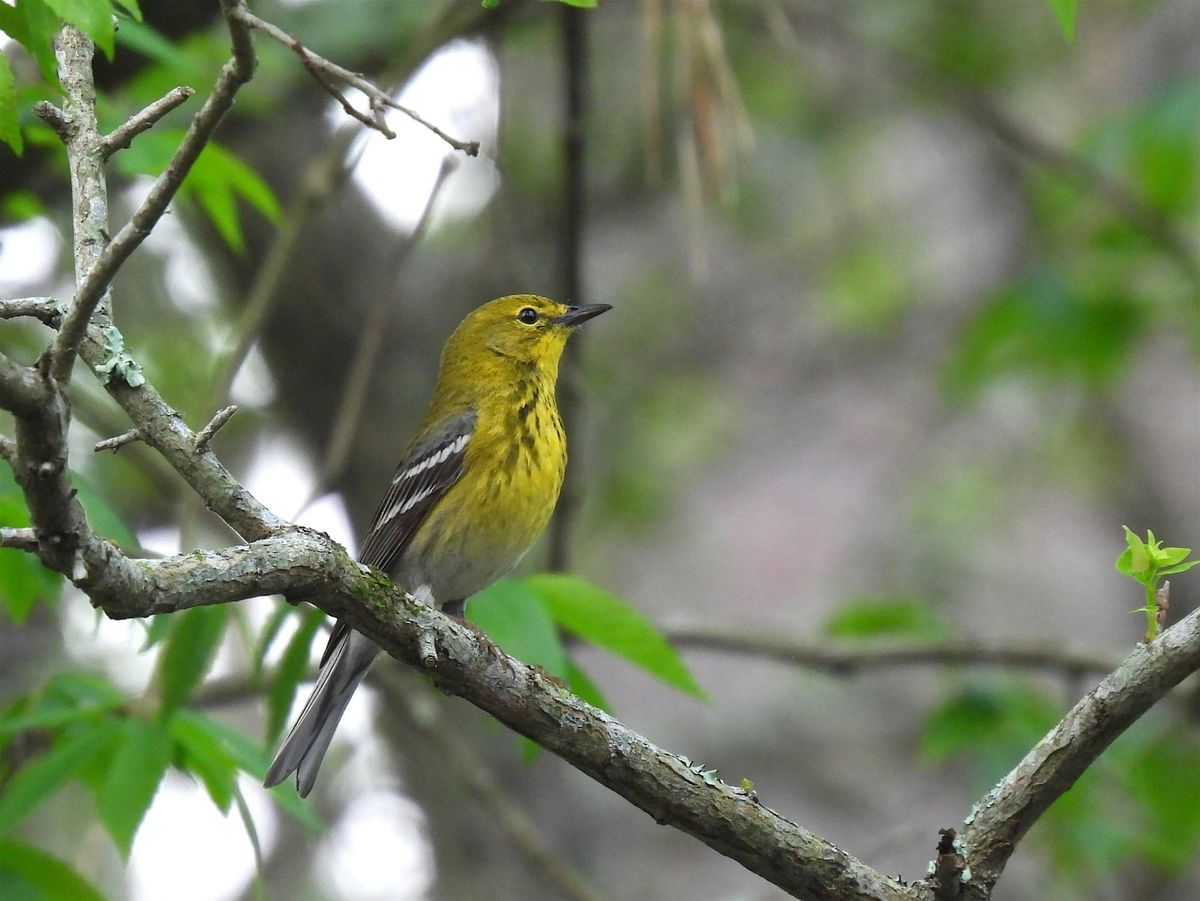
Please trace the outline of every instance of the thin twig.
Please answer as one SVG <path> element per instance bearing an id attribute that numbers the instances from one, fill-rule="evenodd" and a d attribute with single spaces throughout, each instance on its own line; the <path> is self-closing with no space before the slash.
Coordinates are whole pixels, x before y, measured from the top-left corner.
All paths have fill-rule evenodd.
<path id="1" fill-rule="evenodd" d="M 237 405 L 228 405 L 217 412 L 208 423 L 196 436 L 194 446 L 197 453 L 203 452 L 211 440 L 221 428 L 223 428 L 238 411 Z"/>
<path id="2" fill-rule="evenodd" d="M 389 139 L 395 138 L 396 134 L 389 127 L 372 100 L 372 116 L 362 113 L 332 84 L 327 80 L 321 68 L 316 62 L 312 53 L 296 38 L 292 38 L 290 47 L 299 57 L 306 70 L 317 84 L 338 102 L 345 113 L 369 128 L 376 130 Z"/>
<path id="3" fill-rule="evenodd" d="M 12 548 L 30 552 L 36 552 L 38 548 L 38 542 L 35 530 L 31 528 L 0 527 L 0 547 Z"/>
<path id="4" fill-rule="evenodd" d="M 25 297 L 23 298 L 0 299 L 0 319 L 12 319 L 24 317 L 36 318 L 49 327 L 57 328 L 61 321 L 62 313 L 62 308 L 53 297 Z"/>
<path id="5" fill-rule="evenodd" d="M 403 113 L 430 131 L 454 149 L 470 156 L 478 156 L 479 142 L 466 142 L 453 138 L 409 108 L 395 100 L 385 92 L 359 74 L 351 71 L 311 51 L 298 39 L 269 22 L 254 15 L 238 1 L 231 10 L 230 16 L 249 28 L 257 29 L 297 53 L 308 71 L 315 74 L 314 69 L 341 80 L 362 91 L 372 103 L 391 108 Z M 358 112 L 346 109 L 354 118 L 370 127 L 378 129 L 378 123 Z M 323 89 L 330 91 L 330 85 L 322 77 L 319 82 Z M 344 109 L 348 104 L 335 92 L 331 92 L 342 101 Z"/>
<path id="6" fill-rule="evenodd" d="M 1015 667 L 1055 671 L 1073 675 L 1083 673 L 1108 673 L 1117 663 L 1114 657 L 1101 651 L 1067 648 L 1060 643 L 1038 642 L 1009 642 L 959 638 L 942 640 L 895 639 L 855 642 L 831 640 L 806 641 L 773 634 L 737 633 L 726 628 L 696 624 L 680 624 L 664 628 L 664 634 L 673 644 L 766 658 L 835 675 L 846 675 L 867 670 L 899 666 L 955 665 Z"/>
<path id="7" fill-rule="evenodd" d="M 64 143 L 70 140 L 72 132 L 72 125 L 66 114 L 50 101 L 42 100 L 35 103 L 32 112 L 50 126 Z"/>
<path id="8" fill-rule="evenodd" d="M 100 441 L 95 444 L 93 450 L 96 453 L 107 451 L 117 452 L 121 448 L 131 443 L 141 440 L 141 433 L 137 428 L 133 428 L 121 434 Z"/>
<path id="9" fill-rule="evenodd" d="M 135 137 L 151 128 L 160 120 L 195 94 L 195 90 L 188 86 L 177 86 L 162 97 L 141 110 L 100 140 L 100 151 L 102 159 L 106 160 L 119 150 L 129 147 Z"/>

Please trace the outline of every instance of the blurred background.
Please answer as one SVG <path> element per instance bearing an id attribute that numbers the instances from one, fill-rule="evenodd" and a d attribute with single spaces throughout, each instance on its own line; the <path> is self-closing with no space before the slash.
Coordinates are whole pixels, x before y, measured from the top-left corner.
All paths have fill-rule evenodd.
<path id="1" fill-rule="evenodd" d="M 557 521 L 521 570 L 568 569 L 636 607 L 670 637 L 706 697 L 694 696 L 583 642 L 568 649 L 619 719 L 661 746 L 686 755 L 885 873 L 921 878 L 937 841 L 1143 634 L 1140 587 L 1114 570 L 1126 525 L 1184 547 L 1200 543 L 1198 144 L 1200 140 L 1200 7 L 1186 0 L 1084 3 L 1075 22 L 1060 1 L 608 0 L 589 10 L 552 2 L 263 2 L 253 11 L 382 86 L 455 138 L 482 144 L 471 159 L 396 112 L 392 142 L 350 120 L 287 49 L 256 35 L 260 66 L 179 200 L 113 286 L 116 321 L 151 382 L 197 429 L 230 400 L 241 410 L 213 443 L 227 465 L 277 514 L 319 527 L 353 548 L 429 395 L 442 341 L 469 310 L 494 296 L 523 291 L 615 307 L 569 348 L 564 401 L 571 440 L 570 484 Z M 0 788 L 71 740 L 47 719 L 27 731 L 11 724 L 47 698 L 137 733 L 139 704 L 166 699 L 180 707 L 165 779 L 113 787 L 103 754 L 53 783 L 20 821 L 9 838 L 59 859 L 109 898 L 778 898 L 773 887 L 680 832 L 661 827 L 622 800 L 386 659 L 351 708 L 307 804 L 232 772 L 260 768 L 323 636 L 319 617 L 270 599 L 143 624 L 98 620 L 86 600 L 13 551 L 0 553 L 0 700 L 11 706 L 0 740 Z M 1200 894 L 1200 694 L 1186 685 L 1120 740 L 1018 847 L 996 899 L 1176 899 Z M 91 376 L 79 373 L 73 462 L 98 529 L 129 547 L 167 554 L 236 540 L 144 446 L 95 455 L 91 445 L 129 426 Z M 8 42 L 21 96 L 24 155 L 0 148 L 0 294 L 71 296 L 69 189 L 64 154 L 28 107 L 51 92 L 30 55 Z M 229 51 L 217 5 L 142 0 L 143 23 L 122 18 L 112 59 L 96 66 L 106 129 L 178 83 L 206 92 Z M 1046 666 L 806 667 L 767 656 L 771 641 L 820 651 L 911 639 L 968 639 L 1046 651 Z M 171 153 L 199 97 L 112 160 L 113 227 L 125 221 Z M 3 323 L 5 352 L 31 361 L 48 336 L 39 325 Z M 1174 580 L 1172 621 L 1196 605 L 1196 574 Z M 204 736 L 220 744 L 229 772 L 203 761 Z M 20 501 L 7 483 L 4 522 L 20 524 Z"/>

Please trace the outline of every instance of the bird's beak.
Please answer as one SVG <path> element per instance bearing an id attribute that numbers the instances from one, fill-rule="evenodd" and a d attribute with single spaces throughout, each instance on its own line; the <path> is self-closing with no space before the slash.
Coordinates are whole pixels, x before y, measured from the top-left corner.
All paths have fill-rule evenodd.
<path id="1" fill-rule="evenodd" d="M 584 304 L 586 305 L 570 306 L 564 314 L 553 320 L 557 325 L 573 328 L 611 309 L 611 304 Z"/>

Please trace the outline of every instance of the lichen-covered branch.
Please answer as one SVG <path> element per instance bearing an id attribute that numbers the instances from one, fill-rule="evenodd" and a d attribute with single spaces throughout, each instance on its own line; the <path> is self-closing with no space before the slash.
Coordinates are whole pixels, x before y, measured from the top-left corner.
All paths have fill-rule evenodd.
<path id="1" fill-rule="evenodd" d="M 342 548 L 322 533 L 298 528 L 248 545 L 153 560 L 136 560 L 95 577 L 82 586 L 97 605 L 113 618 L 137 617 L 274 593 L 310 602 L 363 632 L 398 660 L 428 671 L 443 691 L 459 695 L 629 800 L 660 823 L 685 831 L 796 896 L 854 899 L 900 899 L 908 896 L 901 886 L 763 804 L 752 794 L 729 785 L 654 744 L 499 649 L 486 638 L 414 600 L 384 576 L 355 563 Z M 427 660 L 427 648 L 436 648 L 436 658 Z"/>

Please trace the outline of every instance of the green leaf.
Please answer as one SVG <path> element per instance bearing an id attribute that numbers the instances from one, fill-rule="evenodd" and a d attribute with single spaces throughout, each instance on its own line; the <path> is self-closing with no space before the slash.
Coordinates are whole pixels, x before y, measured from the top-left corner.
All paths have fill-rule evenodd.
<path id="1" fill-rule="evenodd" d="M 285 603 L 279 603 L 272 612 L 262 629 L 252 655 L 252 663 L 253 675 L 256 680 L 261 673 L 267 656 L 284 623 L 296 609 L 292 605 Z"/>
<path id="2" fill-rule="evenodd" d="M 104 896 L 91 884 L 65 862 L 29 845 L 11 841 L 0 841 L 0 897 L 15 901 L 26 897 L 40 901 L 104 901 Z M 14 882 L 29 890 L 28 894 L 21 894 L 12 887 Z"/>
<path id="3" fill-rule="evenodd" d="M 269 186 L 247 165 L 231 152 L 217 144 L 209 143 L 199 157 L 188 177 L 189 189 L 209 216 L 222 237 L 231 248 L 239 251 L 244 248 L 244 240 L 238 216 L 236 198 L 240 196 L 273 222 L 278 222 L 283 214 Z"/>
<path id="4" fill-rule="evenodd" d="M 251 168 L 230 151 L 215 143 L 209 143 L 200 154 L 184 181 L 177 196 L 183 200 L 198 203 L 212 221 L 215 228 L 230 247 L 240 251 L 244 245 L 237 204 L 238 197 L 245 200 L 272 222 L 277 222 L 283 217 L 278 202 L 270 188 Z M 157 175 L 166 167 L 184 135 L 181 129 L 161 129 L 146 133 L 117 158 L 119 168 L 125 173 Z"/>
<path id="5" fill-rule="evenodd" d="M 180 754 L 179 763 L 182 768 L 200 779 L 214 803 L 222 813 L 228 813 L 232 801 L 238 772 L 237 762 L 223 741 L 198 723 L 196 718 L 182 713 L 170 719 L 168 728 Z"/>
<path id="6" fill-rule="evenodd" d="M 556 0 L 564 5 L 580 8 L 596 8 L 598 0 Z"/>
<path id="7" fill-rule="evenodd" d="M 97 797 L 97 806 L 99 817 L 124 859 L 128 859 L 135 834 L 147 811 L 170 764 L 173 743 L 170 735 L 162 723 L 129 718 L 122 723 L 122 738 Z"/>
<path id="8" fill-rule="evenodd" d="M 94 531 L 103 536 L 128 549 L 135 549 L 139 546 L 136 537 L 120 516 L 100 493 L 79 473 L 72 471 L 70 475 L 72 484 L 76 490 L 78 498 Z"/>
<path id="9" fill-rule="evenodd" d="M 221 744 L 240 768 L 261 782 L 264 777 L 270 760 L 265 751 L 243 734 L 215 720 L 192 711 L 182 710 L 176 714 L 176 719 L 190 722 L 194 727 L 208 733 L 213 740 Z M 310 805 L 297 795 L 292 785 L 285 783 L 272 788 L 269 792 L 282 809 L 314 832 L 320 832 L 325 826 Z"/>
<path id="10" fill-rule="evenodd" d="M 146 632 L 146 638 L 138 653 L 143 653 L 157 645 L 169 634 L 175 618 L 175 614 L 158 614 L 139 621 L 144 625 Z"/>
<path id="11" fill-rule="evenodd" d="M 140 22 L 123 22 L 117 33 L 117 43 L 171 69 L 180 67 L 180 53 L 179 48 L 159 32 Z"/>
<path id="12" fill-rule="evenodd" d="M 158 677 L 162 687 L 162 713 L 167 716 L 185 703 L 208 671 L 221 642 L 228 616 L 228 608 L 224 605 L 195 608 L 173 615 L 174 623 L 159 662 Z"/>
<path id="13" fill-rule="evenodd" d="M 9 715 L 0 719 L 0 737 L 6 737 L 30 730 L 55 728 L 78 720 L 85 719 L 117 709 L 125 703 L 123 698 L 117 698 L 102 702 L 82 705 L 68 702 L 56 694 L 44 695 L 32 710 L 26 713 Z"/>
<path id="14" fill-rule="evenodd" d="M 1164 576 L 1184 572 L 1200 564 L 1200 559 L 1188 562 L 1182 563 L 1157 570 L 1157 576 Z"/>
<path id="15" fill-rule="evenodd" d="M 531 591 L 525 580 L 506 579 L 495 583 L 472 597 L 469 603 L 469 618 L 507 653 L 528 664 L 539 666 L 559 677 L 566 678 L 566 656 L 551 614 L 538 595 Z"/>
<path id="16" fill-rule="evenodd" d="M 94 757 L 106 752 L 120 734 L 120 724 L 109 718 L 69 730 L 55 743 L 49 751 L 19 768 L 8 782 L 0 799 L 0 835 L 8 831 L 82 769 Z"/>
<path id="17" fill-rule="evenodd" d="M 35 556 L 24 551 L 0 548 L 0 604 L 14 623 L 21 625 L 39 600 L 50 601 L 57 599 L 61 589 L 62 579 L 59 574 L 45 568 Z M 25 527 L 30 524 L 30 517 L 21 491 L 10 469 L 6 466 L 0 466 L 0 526 Z"/>
<path id="18" fill-rule="evenodd" d="M 947 627 L 928 603 L 917 599 L 865 598 L 846 603 L 825 622 L 825 630 L 829 635 L 856 639 L 877 637 L 883 635 L 905 635 L 917 637 L 936 638 L 944 636 L 948 632 Z"/>
<path id="19" fill-rule="evenodd" d="M 73 25 L 94 41 L 97 47 L 111 60 L 114 48 L 114 29 L 112 5 L 110 0 L 40 0 L 66 22 Z"/>
<path id="20" fill-rule="evenodd" d="M 1147 547 L 1137 535 L 1130 530 L 1127 526 L 1123 526 L 1127 543 L 1127 548 L 1118 559 L 1116 566 L 1119 571 L 1135 579 L 1149 570 L 1149 557 Z"/>
<path id="21" fill-rule="evenodd" d="M 267 742 L 273 744 L 282 732 L 285 725 L 299 684 L 307 674 L 313 638 L 325 620 L 325 614 L 320 609 L 309 609 L 303 616 L 300 627 L 287 645 L 269 690 L 268 703 Z"/>
<path id="22" fill-rule="evenodd" d="M 1076 22 L 1079 0 L 1047 0 L 1050 7 L 1058 23 L 1061 32 L 1065 40 L 1069 43 L 1074 43 L 1076 32 Z"/>
<path id="23" fill-rule="evenodd" d="M 981 686 L 971 686 L 960 692 L 934 710 L 927 718 L 922 743 L 922 750 L 933 761 L 943 761 L 951 757 L 968 756 L 981 766 L 980 784 L 990 784 L 1010 769 L 1033 744 L 1046 734 L 1061 715 L 1040 693 L 1017 683 L 1001 682 Z"/>
<path id="24" fill-rule="evenodd" d="M 113 0 L 113 2 L 126 10 L 137 22 L 141 22 L 143 17 L 140 9 L 137 0 Z M 123 23 L 122 28 L 126 27 Z"/>
<path id="25" fill-rule="evenodd" d="M 61 20 L 49 7 L 39 0 L 20 0 L 16 7 L 16 12 L 20 17 L 21 22 L 6 22 L 4 30 L 8 32 L 10 24 L 15 29 L 8 33 L 21 43 L 37 62 L 40 72 L 47 83 L 58 88 L 57 63 L 53 48 L 53 40 L 61 26 Z"/>
<path id="26" fill-rule="evenodd" d="M 628 660 L 662 681 L 684 692 L 703 698 L 705 693 L 696 682 L 678 653 L 643 614 L 616 596 L 578 577 L 564 574 L 548 573 L 529 576 L 522 580 L 542 601 L 561 627 L 583 639 Z"/>
<path id="27" fill-rule="evenodd" d="M 1191 552 L 1191 548 L 1165 548 L 1157 551 L 1154 556 L 1156 566 L 1160 568 L 1167 566 L 1172 566 L 1186 559 Z"/>
<path id="28" fill-rule="evenodd" d="M 0 52 L 0 140 L 6 144 L 18 155 L 22 154 L 24 147 L 21 133 L 17 103 L 15 78 L 9 61 L 4 54 Z"/>
<path id="29" fill-rule="evenodd" d="M 62 579 L 61 575 L 45 568 L 35 556 L 23 551 L 5 548 L 0 550 L 0 605 L 7 613 L 10 620 L 17 626 L 23 623 L 38 601 L 52 601 L 57 599 L 61 591 Z"/>

